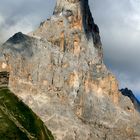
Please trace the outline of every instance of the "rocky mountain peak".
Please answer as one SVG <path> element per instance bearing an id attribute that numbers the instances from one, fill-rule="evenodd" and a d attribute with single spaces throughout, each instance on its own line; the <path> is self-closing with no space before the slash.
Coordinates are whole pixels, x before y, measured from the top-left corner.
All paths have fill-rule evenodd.
<path id="1" fill-rule="evenodd" d="M 56 139 L 57 140 L 101 140 L 108 139 L 123 140 L 140 139 L 140 119 L 139 114 L 135 108 L 133 103 L 128 96 L 124 96 L 119 90 L 116 78 L 106 67 L 103 62 L 103 51 L 99 33 L 99 27 L 95 24 L 91 14 L 87 0 L 57 0 L 56 6 L 53 15 L 48 19 L 40 24 L 40 26 L 34 31 L 26 35 L 20 33 L 16 34 L 8 41 L 0 48 L 2 48 L 0 62 L 0 71 L 10 71 L 9 88 L 38 114 L 53 133 Z"/>
<path id="2" fill-rule="evenodd" d="M 64 51 L 71 50 L 69 51 L 74 51 L 74 53 L 78 56 L 81 49 L 88 48 L 88 44 L 90 45 L 89 46 L 95 54 L 92 56 L 95 56 L 100 59 L 98 62 L 101 63 L 103 54 L 101 44 L 98 26 L 95 24 L 91 14 L 87 0 L 77 0 L 73 1 L 69 0 L 58 0 L 55 7 L 53 16 L 49 19 L 48 20 L 41 23 L 39 28 L 35 31 L 29 34 L 32 36 L 40 38 L 47 38 L 47 40 L 55 45 L 60 46 L 61 50 Z M 85 48 L 83 44 L 87 44 Z"/>
<path id="3" fill-rule="evenodd" d="M 79 23 L 80 28 L 84 30 L 88 38 L 91 37 L 89 36 L 95 33 L 99 33 L 99 29 L 98 29 L 97 25 L 94 24 L 94 19 L 93 21 L 92 15 L 89 8 L 88 1 L 89 0 L 58 0 L 56 4 L 55 10 L 54 11 L 54 15 L 63 15 L 67 18 L 69 22 L 77 22 L 78 25 Z"/>

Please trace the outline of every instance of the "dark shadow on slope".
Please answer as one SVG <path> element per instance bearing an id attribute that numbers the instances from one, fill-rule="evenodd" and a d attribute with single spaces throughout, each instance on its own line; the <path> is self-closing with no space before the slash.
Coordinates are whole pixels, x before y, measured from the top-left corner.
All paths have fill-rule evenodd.
<path id="1" fill-rule="evenodd" d="M 31 57 L 33 55 L 33 51 L 31 46 L 35 45 L 36 39 L 29 36 L 21 33 L 22 32 L 19 32 L 15 34 L 4 43 L 1 47 L 2 51 L 4 50 L 2 49 L 6 49 L 6 51 L 8 51 L 12 50 L 13 51 L 11 52 L 18 53 L 21 55 Z"/>
<path id="2" fill-rule="evenodd" d="M 140 104 L 139 100 L 135 97 L 132 91 L 127 88 L 123 89 L 122 89 L 119 91 L 123 94 L 122 95 L 129 97 L 133 103 L 135 108 L 139 113 L 140 111 Z"/>
<path id="3" fill-rule="evenodd" d="M 15 44 L 19 43 L 24 42 L 29 38 L 28 36 L 23 34 L 20 32 L 17 33 L 12 36 L 12 37 L 7 40 L 7 43 L 11 43 Z"/>

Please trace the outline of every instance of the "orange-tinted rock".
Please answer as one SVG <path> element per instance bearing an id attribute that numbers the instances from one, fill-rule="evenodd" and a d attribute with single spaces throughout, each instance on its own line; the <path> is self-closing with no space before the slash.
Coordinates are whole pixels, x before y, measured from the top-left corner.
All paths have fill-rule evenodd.
<path id="1" fill-rule="evenodd" d="M 27 104 L 39 115 L 55 135 L 57 140 L 102 140 L 106 139 L 109 140 L 115 139 L 116 140 L 123 140 L 136 138 L 136 134 L 140 139 L 140 120 L 138 112 L 135 110 L 134 105 L 128 97 L 123 96 L 119 90 L 118 83 L 114 75 L 109 72 L 103 63 L 103 52 L 99 34 L 98 26 L 95 24 L 88 6 L 88 0 L 58 0 L 55 8 L 54 15 L 49 19 L 41 24 L 40 27 L 28 35 L 25 35 L 21 33 L 17 33 L 2 46 L 3 50 L 3 58 L 0 62 L 0 70 L 6 70 L 10 72 L 10 79 L 9 87 Z"/>

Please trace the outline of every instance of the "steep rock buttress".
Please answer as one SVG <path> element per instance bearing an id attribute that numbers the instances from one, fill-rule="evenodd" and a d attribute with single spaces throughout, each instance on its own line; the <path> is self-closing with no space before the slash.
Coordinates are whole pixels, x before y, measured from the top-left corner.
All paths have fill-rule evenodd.
<path id="1" fill-rule="evenodd" d="M 88 0 L 57 0 L 56 6 L 53 14 L 51 18 L 41 23 L 39 27 L 34 31 L 26 35 L 19 33 L 16 34 L 7 41 L 1 48 L 1 56 L 0 67 L 1 71 L 10 71 L 10 78 L 9 85 L 10 89 L 36 112 L 42 119 L 53 133 L 57 140 L 101 140 L 108 139 L 123 140 L 140 139 L 140 116 L 129 98 L 121 94 L 118 88 L 118 83 L 114 75 L 113 75 L 108 71 L 103 63 L 103 52 L 99 34 L 99 28 L 94 22 L 88 4 Z"/>

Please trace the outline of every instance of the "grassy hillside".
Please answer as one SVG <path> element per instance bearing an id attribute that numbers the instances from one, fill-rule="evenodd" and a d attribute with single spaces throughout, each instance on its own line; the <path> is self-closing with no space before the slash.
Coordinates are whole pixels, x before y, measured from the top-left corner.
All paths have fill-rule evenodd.
<path id="1" fill-rule="evenodd" d="M 51 133 L 39 118 L 33 113 L 31 109 L 30 109 L 21 101 L 7 88 L 1 87 L 0 90 L 0 140 L 54 140 L 54 139 Z"/>

